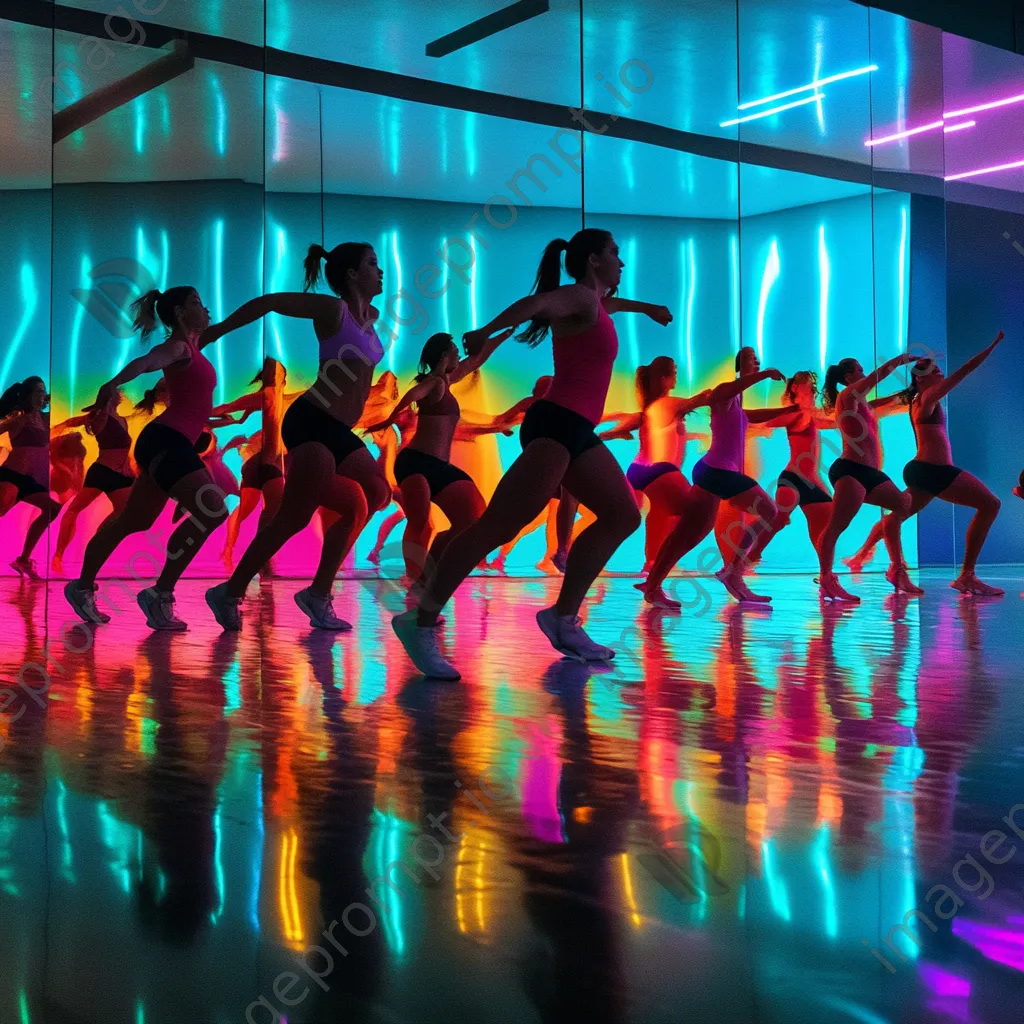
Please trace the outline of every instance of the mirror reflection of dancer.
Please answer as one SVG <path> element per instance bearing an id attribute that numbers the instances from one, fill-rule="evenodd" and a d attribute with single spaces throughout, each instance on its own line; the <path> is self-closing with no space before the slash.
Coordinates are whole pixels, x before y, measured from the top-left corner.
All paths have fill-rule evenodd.
<path id="1" fill-rule="evenodd" d="M 590 227 L 576 233 L 569 242 L 557 238 L 545 248 L 532 295 L 514 303 L 484 327 L 466 335 L 467 352 L 480 352 L 495 333 L 530 322 L 521 339 L 535 346 L 552 329 L 555 379 L 545 398 L 532 404 L 519 431 L 523 452 L 504 475 L 482 517 L 450 544 L 428 583 L 418 607 L 392 619 L 395 631 L 418 669 L 428 676 L 456 681 L 460 674 L 438 654 L 435 626 L 440 611 L 457 588 L 488 553 L 510 539 L 544 509 L 562 485 L 597 517 L 571 547 L 557 603 L 537 613 L 538 624 L 556 650 L 581 661 L 608 660 L 616 652 L 591 640 L 579 624 L 578 612 L 586 593 L 615 550 L 640 525 L 640 516 L 625 476 L 614 457 L 594 432 L 602 418 L 619 343 L 610 312 L 642 312 L 664 325 L 672 320 L 667 308 L 611 297 L 620 280 L 623 264 L 611 233 Z M 565 251 L 566 269 L 576 283 L 560 287 L 561 253 Z"/>
<path id="2" fill-rule="evenodd" d="M 394 471 L 407 521 L 402 543 L 407 575 L 413 584 L 409 594 L 418 596 L 424 584 L 427 567 L 436 564 L 451 540 L 481 517 L 486 503 L 470 476 L 450 462 L 451 449 L 461 414 L 459 403 L 450 387 L 479 368 L 502 342 L 513 333 L 512 327 L 488 340 L 477 353 L 461 360 L 451 335 L 442 333 L 431 336 L 422 348 L 417 382 L 401 399 L 388 418 L 367 428 L 369 433 L 389 428 L 403 411 L 415 402 L 418 410 L 416 431 L 411 440 L 397 454 Z M 430 517 L 432 503 L 437 505 L 450 522 L 449 529 L 437 535 L 427 548 L 431 528 Z"/>
<path id="3" fill-rule="evenodd" d="M 742 602 L 768 603 L 772 598 L 755 594 L 746 586 L 743 577 L 748 552 L 778 512 L 775 504 L 756 481 L 742 472 L 747 423 L 765 423 L 783 413 L 795 411 L 795 407 L 753 410 L 746 412 L 743 407 L 743 394 L 749 388 L 765 380 L 784 381 L 784 375 L 777 369 L 762 370 L 755 350 L 748 346 L 741 349 L 735 359 L 736 379 L 713 388 L 708 398 L 711 414 L 711 445 L 707 453 L 694 467 L 693 480 L 680 521 L 665 540 L 644 583 L 637 585 L 648 603 L 665 610 L 679 610 L 681 603 L 667 596 L 663 588 L 664 580 L 680 559 L 711 533 L 722 501 L 756 516 L 734 548 L 736 556 L 715 574 L 733 597 Z"/>
<path id="4" fill-rule="evenodd" d="M 278 513 L 253 538 L 228 581 L 207 590 L 206 599 L 219 624 L 226 629 L 241 629 L 240 604 L 247 586 L 263 565 L 291 538 L 303 530 L 321 506 L 339 515 L 324 533 L 320 561 L 311 585 L 295 594 L 295 601 L 316 629 L 347 630 L 352 627 L 334 613 L 331 594 L 338 568 L 372 513 L 386 506 L 391 492 L 381 468 L 352 428 L 361 417 L 383 349 L 372 325 L 377 316 L 370 300 L 382 292 L 383 275 L 372 247 L 367 243 L 346 242 L 328 252 L 320 245 L 311 245 L 304 262 L 305 292 L 269 294 L 246 303 L 227 319 L 233 328 L 243 326 L 271 312 L 312 321 L 319 346 L 319 370 L 316 382 L 287 409 L 280 431 L 288 455 L 284 491 Z M 322 261 L 326 261 L 325 278 L 334 295 L 310 294 L 310 290 L 320 281 Z"/>
<path id="5" fill-rule="evenodd" d="M 791 457 L 778 479 L 776 494 L 777 513 L 768 530 L 764 531 L 749 553 L 750 563 L 757 564 L 767 546 L 781 530 L 787 526 L 794 511 L 799 507 L 804 514 L 811 543 L 817 551 L 817 543 L 829 520 L 832 498 L 821 476 L 821 429 L 836 429 L 836 422 L 817 408 L 817 376 L 812 370 L 797 371 L 787 382 L 782 401 L 795 406 L 796 410 L 768 422 L 767 426 L 786 429 Z"/>
<path id="6" fill-rule="evenodd" d="M 865 396 L 896 369 L 916 360 L 913 355 L 903 353 L 866 375 L 857 359 L 847 358 L 828 368 L 824 388 L 824 408 L 827 413 L 833 412 L 843 440 L 842 454 L 833 462 L 828 474 L 834 493 L 829 521 L 819 538 L 820 584 L 821 596 L 827 600 L 857 602 L 861 600 L 843 589 L 834 573 L 835 546 L 864 503 L 903 512 L 909 508 L 910 494 L 901 491 L 880 468 L 880 445 L 877 413 Z M 905 583 L 909 584 L 904 566 L 901 571 Z"/>
<path id="7" fill-rule="evenodd" d="M 177 631 L 187 629 L 187 624 L 174 615 L 174 587 L 212 530 L 228 515 L 224 500 L 196 448 L 211 415 L 217 371 L 201 350 L 227 333 L 224 322 L 211 327 L 209 314 L 195 288 L 181 285 L 163 292 L 153 289 L 132 304 L 133 323 L 145 342 L 162 323 L 168 336 L 144 355 L 128 363 L 112 380 L 102 385 L 92 408 L 107 408 L 117 388 L 145 373 L 162 370 L 166 382 L 167 408 L 144 427 L 136 442 L 134 455 L 139 471 L 122 514 L 107 520 L 87 545 L 79 578 L 65 585 L 65 597 L 83 620 L 99 623 L 108 622 L 110 616 L 98 610 L 95 603 L 96 575 L 126 537 L 150 529 L 170 498 L 189 513 L 167 541 L 167 557 L 155 585 L 140 592 L 136 598 L 150 628 Z"/>
<path id="8" fill-rule="evenodd" d="M 677 365 L 669 356 L 657 356 L 651 363 L 637 368 L 635 382 L 641 412 L 620 418 L 615 428 L 601 434 L 602 439 L 632 439 L 634 430 L 640 433 L 640 452 L 628 469 L 626 475 L 640 506 L 645 495 L 650 503 L 646 524 L 646 561 L 644 572 L 649 571 L 660 548 L 671 531 L 673 524 L 685 511 L 690 485 L 681 469 L 685 455 L 687 438 L 694 436 L 686 433 L 685 417 L 694 410 L 708 404 L 712 391 L 707 390 L 691 398 L 679 398 L 671 394 L 677 383 L 678 374 Z"/>
<path id="9" fill-rule="evenodd" d="M 370 436 L 379 451 L 378 461 L 392 491 L 392 498 L 396 510 L 382 520 L 374 546 L 367 556 L 367 560 L 376 567 L 380 568 L 380 556 L 391 533 L 406 517 L 401 502 L 401 492 L 394 474 L 394 467 L 398 453 L 415 431 L 417 422 L 416 413 L 410 408 L 406 408 L 394 421 L 393 426 L 383 431 L 376 432 Z"/>
<path id="10" fill-rule="evenodd" d="M 913 369 L 911 384 L 905 393 L 917 446 L 915 457 L 904 467 L 904 477 L 911 499 L 907 512 L 887 515 L 875 526 L 861 551 L 873 549 L 878 540 L 884 538 L 891 553 L 896 553 L 886 578 L 898 589 L 923 594 L 921 588 L 909 584 L 903 559 L 900 529 L 905 519 L 918 513 L 937 497 L 950 503 L 976 509 L 967 530 L 963 564 L 960 575 L 949 585 L 960 593 L 976 596 L 1003 596 L 1004 590 L 982 582 L 976 575 L 976 565 L 986 538 L 1001 506 L 1000 500 L 976 477 L 954 465 L 946 423 L 946 413 L 939 402 L 989 357 L 1005 336 L 1001 331 L 996 339 L 947 378 L 930 358 L 919 359 Z"/>
<path id="11" fill-rule="evenodd" d="M 62 505 L 50 495 L 50 436 L 48 407 L 50 398 L 42 378 L 34 375 L 10 386 L 0 397 L 0 435 L 8 433 L 11 446 L 10 455 L 0 467 L 0 516 L 6 515 L 20 501 L 39 509 L 39 513 L 28 526 L 20 555 L 10 565 L 20 576 L 35 580 L 40 579 L 31 556 L 36 545 L 48 527 L 59 515 Z"/>
<path id="12" fill-rule="evenodd" d="M 111 510 L 101 526 L 111 517 L 119 515 L 126 505 L 135 476 L 130 457 L 132 440 L 126 419 L 117 411 L 124 398 L 120 389 L 115 389 L 106 405 L 86 414 L 69 418 L 55 429 L 82 427 L 95 438 L 99 449 L 97 457 L 86 473 L 82 488 L 67 506 L 60 524 L 56 548 L 52 561 L 52 571 L 59 575 L 63 574 L 62 557 L 75 534 L 78 516 L 102 495 L 110 502 Z"/>

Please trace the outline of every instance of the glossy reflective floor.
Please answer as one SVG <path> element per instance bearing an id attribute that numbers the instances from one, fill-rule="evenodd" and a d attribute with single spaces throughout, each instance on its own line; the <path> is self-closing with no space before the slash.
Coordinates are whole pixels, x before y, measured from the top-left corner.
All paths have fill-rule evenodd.
<path id="1" fill-rule="evenodd" d="M 290 597 L 299 584 L 282 580 L 253 593 L 241 635 L 221 634 L 202 603 L 202 582 L 183 584 L 178 609 L 193 627 L 185 635 L 148 634 L 133 604 L 87 643 L 79 629 L 59 637 L 68 616 L 58 585 L 1 583 L 3 679 L 25 683 L 0 699 L 0 1023 L 10 1024 L 219 1024 L 223 1022 L 659 1022 L 1019 1022 L 1024 998 L 1024 572 L 990 572 L 1009 592 L 1001 602 L 958 600 L 939 571 L 920 574 L 929 591 L 923 601 L 893 602 L 879 576 L 853 582 L 866 601 L 854 611 L 821 610 L 808 576 L 761 580 L 777 600 L 771 612 L 745 612 L 709 588 L 710 604 L 678 618 L 644 614 L 629 579 L 600 580 L 589 609 L 591 633 L 621 650 L 615 672 L 598 673 L 555 657 L 532 622 L 554 583 L 480 578 L 467 582 L 449 610 L 449 651 L 466 676 L 460 685 L 430 685 L 415 677 L 390 631 L 387 583 L 346 580 L 336 607 L 356 628 L 342 637 L 311 633 Z"/>

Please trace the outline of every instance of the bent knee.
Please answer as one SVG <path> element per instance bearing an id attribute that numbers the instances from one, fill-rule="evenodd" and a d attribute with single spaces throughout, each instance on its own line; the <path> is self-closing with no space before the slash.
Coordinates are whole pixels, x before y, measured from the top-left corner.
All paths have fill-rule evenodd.
<path id="1" fill-rule="evenodd" d="M 629 536 L 640 528 L 643 520 L 640 509 L 634 504 L 624 504 L 599 519 L 604 522 L 615 527 L 623 536 Z"/>
<path id="2" fill-rule="evenodd" d="M 382 510 L 389 504 L 392 499 L 391 489 L 383 478 L 374 478 L 360 484 L 364 493 L 369 514 Z"/>
<path id="3" fill-rule="evenodd" d="M 1003 502 L 993 494 L 980 506 L 979 510 L 994 517 L 999 513 Z"/>

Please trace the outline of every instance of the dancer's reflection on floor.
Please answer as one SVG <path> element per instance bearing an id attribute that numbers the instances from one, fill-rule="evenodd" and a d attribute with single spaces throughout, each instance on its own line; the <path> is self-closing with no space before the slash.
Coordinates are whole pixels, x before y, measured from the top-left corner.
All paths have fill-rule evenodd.
<path id="1" fill-rule="evenodd" d="M 195 942 L 221 906 L 213 865 L 216 845 L 214 819 L 218 804 L 217 790 L 223 775 L 230 726 L 223 713 L 225 702 L 223 676 L 234 660 L 239 634 L 222 633 L 205 657 L 190 656 L 173 633 L 154 631 L 139 644 L 139 654 L 149 667 L 152 712 L 156 725 L 153 756 L 145 773 L 143 830 L 155 858 L 155 866 L 147 855 L 137 893 L 139 917 L 165 941 L 188 945 Z M 189 673 L 186 667 L 198 664 L 207 666 L 202 677 Z"/>
<path id="2" fill-rule="evenodd" d="M 621 973 L 621 931 L 626 922 L 614 860 L 627 850 L 627 831 L 639 808 L 639 790 L 633 751 L 620 755 L 621 741 L 592 735 L 588 726 L 587 687 L 594 667 L 565 659 L 551 666 L 543 681 L 563 722 L 563 765 L 557 797 L 564 828 L 565 843 L 548 843 L 525 834 L 513 840 L 512 864 L 523 873 L 525 908 L 539 935 L 548 941 L 547 950 L 526 956 L 523 985 L 543 1022 L 585 1020 L 593 1024 L 613 1024 L 627 1019 L 627 995 Z"/>

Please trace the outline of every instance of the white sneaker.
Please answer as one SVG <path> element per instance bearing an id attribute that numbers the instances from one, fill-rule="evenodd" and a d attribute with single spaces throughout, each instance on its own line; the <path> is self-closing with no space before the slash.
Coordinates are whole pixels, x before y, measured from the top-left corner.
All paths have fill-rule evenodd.
<path id="1" fill-rule="evenodd" d="M 412 609 L 392 618 L 392 626 L 396 634 L 416 668 L 428 678 L 454 682 L 461 678 L 460 673 L 442 657 L 437 648 L 436 630 L 434 626 L 420 627 L 417 620 L 418 613 L 417 609 Z"/>
<path id="2" fill-rule="evenodd" d="M 338 631 L 348 631 L 352 629 L 352 625 L 335 615 L 331 596 L 321 597 L 312 593 L 311 588 L 305 588 L 294 595 L 294 599 L 299 608 L 309 617 L 310 623 L 315 628 Z"/>
<path id="3" fill-rule="evenodd" d="M 213 613 L 217 622 L 221 625 L 224 630 L 236 631 L 241 629 L 240 601 L 227 593 L 227 583 L 222 583 L 207 590 L 205 594 L 205 600 Z"/>
<path id="4" fill-rule="evenodd" d="M 72 580 L 65 585 L 64 592 L 66 599 L 76 613 L 83 621 L 98 624 L 104 624 L 110 621 L 111 616 L 98 610 L 95 601 L 95 585 L 89 588 L 82 588 L 77 580 Z"/>
<path id="5" fill-rule="evenodd" d="M 155 586 L 143 590 L 137 596 L 137 602 L 144 613 L 149 627 L 153 629 L 171 631 L 182 631 L 187 630 L 187 623 L 175 617 L 174 612 L 175 605 L 173 592 L 160 591 Z"/>
<path id="6" fill-rule="evenodd" d="M 538 625 L 558 652 L 583 662 L 594 661 L 606 661 L 615 657 L 615 651 L 591 640 L 582 627 L 580 618 L 573 616 L 558 616 L 553 607 L 538 612 L 536 616 Z"/>

